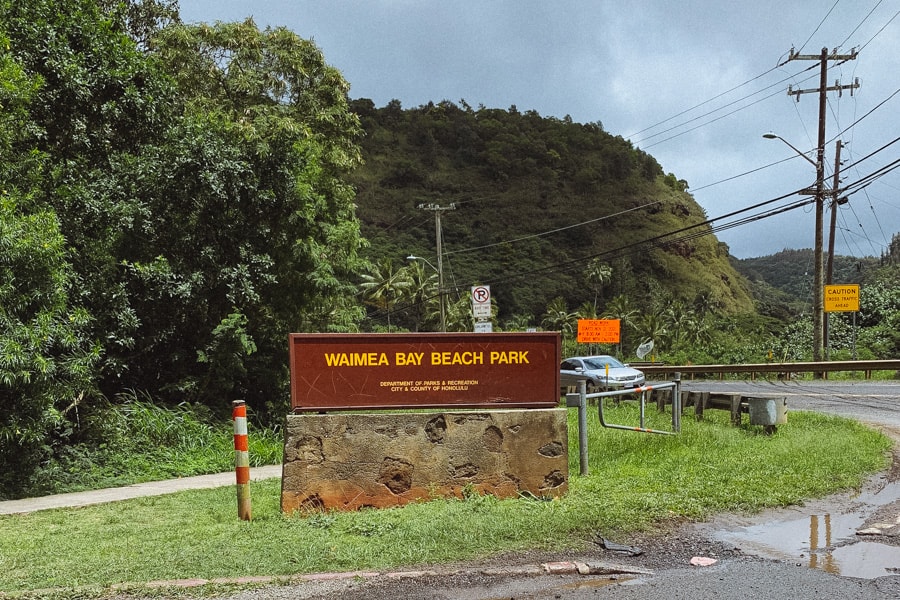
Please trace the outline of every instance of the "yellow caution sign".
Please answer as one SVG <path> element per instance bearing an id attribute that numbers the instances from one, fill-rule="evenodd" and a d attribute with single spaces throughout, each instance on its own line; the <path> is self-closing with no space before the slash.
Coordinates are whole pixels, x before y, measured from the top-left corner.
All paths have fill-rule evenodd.
<path id="1" fill-rule="evenodd" d="M 858 312 L 860 309 L 860 286 L 857 284 L 842 284 L 840 285 L 826 285 L 824 288 L 824 308 L 825 312 Z"/>

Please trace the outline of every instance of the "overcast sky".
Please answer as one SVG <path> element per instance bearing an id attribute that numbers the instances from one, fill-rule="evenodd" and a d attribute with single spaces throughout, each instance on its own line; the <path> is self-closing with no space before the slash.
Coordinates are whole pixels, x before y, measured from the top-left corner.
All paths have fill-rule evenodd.
<path id="1" fill-rule="evenodd" d="M 842 187 L 857 185 L 837 214 L 836 255 L 879 256 L 900 227 L 900 168 L 882 176 L 860 191 L 861 182 L 900 159 L 900 142 L 884 147 L 900 137 L 900 21 L 898 0 L 762 0 L 734 3 L 717 0 L 454 0 L 179 0 L 185 22 L 237 21 L 251 16 L 260 27 L 284 26 L 319 45 L 328 63 L 340 70 L 351 85 L 351 98 L 371 98 L 378 108 L 397 98 L 406 109 L 444 100 L 505 109 L 534 110 L 544 116 L 570 117 L 578 122 L 601 122 L 606 132 L 626 138 L 655 157 L 665 170 L 688 182 L 693 196 L 720 229 L 716 235 L 740 258 L 768 255 L 787 248 L 813 248 L 815 219 L 812 204 L 740 226 L 737 221 L 805 198 L 799 194 L 731 217 L 717 219 L 815 184 L 816 167 L 781 141 L 763 139 L 763 133 L 775 132 L 814 161 L 818 127 L 818 93 L 788 96 L 788 85 L 797 91 L 819 88 L 819 60 L 787 60 L 792 46 L 801 55 L 819 55 L 824 46 L 843 55 L 859 49 L 856 60 L 829 62 L 828 85 L 852 85 L 858 77 L 860 88 L 828 93 L 825 163 L 826 185 L 831 188 L 837 138 L 847 145 L 842 149 Z"/>

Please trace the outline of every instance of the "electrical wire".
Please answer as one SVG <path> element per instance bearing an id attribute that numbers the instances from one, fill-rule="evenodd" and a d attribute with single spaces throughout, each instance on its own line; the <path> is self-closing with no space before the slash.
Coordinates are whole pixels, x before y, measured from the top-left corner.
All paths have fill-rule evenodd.
<path id="1" fill-rule="evenodd" d="M 502 245 L 506 245 L 554 234 L 627 214 L 631 212 L 648 208 L 660 203 L 662 201 L 655 201 L 646 204 L 627 209 L 611 214 L 551 230 L 534 234 L 532 234 L 509 240 L 487 244 L 481 246 L 450 251 L 445 251 L 443 255 L 458 254 L 481 250 Z"/>
<path id="2" fill-rule="evenodd" d="M 878 7 L 882 4 L 883 0 L 879 0 L 862 20 L 848 35 L 843 41 L 840 45 L 842 47 L 846 45 L 849 40 L 860 28 L 872 15 Z"/>
<path id="3" fill-rule="evenodd" d="M 583 268 L 584 262 L 597 258 L 605 258 L 614 259 L 681 242 L 689 241 L 786 213 L 816 203 L 816 198 L 808 195 L 779 206 L 770 207 L 770 205 L 803 193 L 803 188 L 729 213 L 656 236 L 612 249 L 583 256 L 560 263 L 484 280 L 478 280 L 478 284 L 491 285 L 553 271 L 560 272 Z M 900 167 L 900 158 L 890 164 L 867 175 L 845 188 L 850 195 L 862 190 L 882 176 Z M 400 312 L 418 306 L 421 302 L 413 302 L 402 306 L 394 306 L 390 312 Z M 458 292 L 466 287 L 454 285 L 445 289 L 445 293 Z M 367 316 L 371 319 L 375 319 L 389 311 L 380 309 Z M 440 295 L 436 294 L 421 301 L 426 302 Z M 766 209 L 759 212 L 752 212 L 762 208 Z"/>
<path id="4" fill-rule="evenodd" d="M 831 7 L 814 30 L 807 39 L 801 46 L 798 52 L 802 51 L 805 47 L 819 30 L 834 10 L 837 5 L 839 4 L 840 0 L 835 0 L 834 4 Z"/>
<path id="5" fill-rule="evenodd" d="M 637 210 L 643 207 L 636 207 L 622 212 L 609 215 L 559 228 L 554 230 L 528 235 L 513 239 L 487 244 L 474 248 L 461 249 L 445 252 L 445 254 L 458 253 L 462 253 L 484 249 L 500 245 L 509 244 L 545 236 L 564 231 L 624 214 L 633 210 Z M 795 158 L 796 156 L 789 157 L 739 174 L 696 188 L 692 188 L 692 192 L 696 192 L 729 181 L 745 176 Z M 647 148 L 652 147 L 660 144 L 679 136 L 695 130 L 705 125 L 716 121 L 731 115 L 757 103 L 762 100 L 769 98 L 776 94 L 773 94 L 762 99 L 731 112 L 720 116 L 713 120 L 670 137 L 659 141 L 645 147 Z M 869 116 L 900 92 L 900 88 L 891 95 L 861 117 L 853 122 L 849 127 L 845 128 L 836 136 L 832 139 L 837 139 L 842 135 Z M 689 112 L 695 108 L 702 106 L 722 96 L 729 92 L 724 92 L 689 109 L 642 130 L 638 133 L 644 132 L 652 129 L 660 125 Z M 730 92 L 758 79 L 772 71 L 770 70 L 749 80 L 738 86 L 731 88 Z M 688 121 L 685 124 L 717 112 L 720 108 Z M 675 128 L 671 128 L 643 139 L 648 140 L 656 136 L 673 130 Z M 819 68 L 815 65 L 803 69 L 800 73 Z M 825 19 L 833 11 L 838 2 L 836 2 L 827 13 Z M 742 100 L 747 99 L 761 92 L 761 90 L 740 99 Z M 860 24 L 866 20 L 869 15 L 867 15 Z M 734 104 L 739 101 L 726 105 L 726 107 Z M 773 85 L 779 85 L 786 80 Z M 816 29 L 821 28 L 821 23 Z M 859 28 L 859 24 L 855 30 Z M 883 28 L 879 31 L 883 31 L 884 27 Z M 795 77 L 794 74 L 791 78 Z"/>
<path id="6" fill-rule="evenodd" d="M 585 260 L 607 255 L 621 253 L 638 246 L 654 247 L 730 229 L 805 206 L 816 200 L 809 199 L 798 201 L 716 226 L 712 226 L 713 222 L 739 214 L 798 193 L 797 192 L 695 225 L 651 239 L 564 263 L 541 268 L 523 273 L 509 275 L 486 282 L 488 283 L 502 281 L 516 277 L 522 277 L 552 269 L 566 270 L 576 264 L 581 265 Z M 526 240 L 549 235 L 607 219 L 656 204 L 656 202 L 549 231 L 467 249 L 453 250 L 444 254 L 458 254 Z M 637 132 L 633 136 L 644 133 L 708 104 L 767 75 L 774 69 L 769 70 L 707 100 Z M 895 161 L 846 187 L 847 195 L 851 195 L 864 190 L 873 183 L 897 168 L 899 161 Z M 642 139 L 644 141 L 654 138 L 711 115 L 760 93 L 769 88 L 764 88 L 729 104 Z M 759 100 L 680 133 L 661 140 L 647 147 L 651 147 L 665 142 L 731 115 L 770 97 Z M 693 189 L 694 192 L 714 186 L 750 174 L 795 158 L 791 157 Z M 900 91 L 898 90 L 839 133 L 834 139 L 838 138 L 880 108 Z M 802 46 L 801 51 L 831 14 L 840 1 L 836 0 L 813 32 Z M 875 6 L 849 34 L 842 44 L 844 45 L 881 4 L 880 0 Z M 894 140 L 866 156 L 855 161 L 851 166 L 856 166 L 887 148 L 898 140 Z M 900 13 L 896 12 L 882 28 L 859 49 L 866 48 Z M 693 232 L 677 238 L 664 239 L 685 231 L 703 227 L 708 224 L 708 230 L 701 232 Z M 812 66 L 799 73 L 816 68 Z M 789 78 L 795 78 L 796 74 Z"/>

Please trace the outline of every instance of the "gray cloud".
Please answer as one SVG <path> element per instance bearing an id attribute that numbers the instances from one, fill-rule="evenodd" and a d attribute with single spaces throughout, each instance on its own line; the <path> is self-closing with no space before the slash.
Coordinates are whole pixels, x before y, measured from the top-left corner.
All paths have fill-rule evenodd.
<path id="1" fill-rule="evenodd" d="M 818 54 L 823 46 L 845 52 L 865 44 L 857 60 L 829 67 L 829 85 L 863 79 L 860 90 L 828 95 L 826 167 L 829 186 L 834 157 L 834 137 L 845 128 L 845 164 L 852 164 L 900 135 L 897 117 L 900 95 L 875 108 L 900 88 L 900 23 L 896 6 L 874 0 L 830 3 L 808 0 L 727 3 L 708 0 L 614 2 L 570 0 L 554 2 L 527 0 L 438 2 L 405 0 L 181 0 L 182 17 L 188 21 L 239 20 L 252 15 L 259 25 L 285 26 L 320 45 L 329 63 L 340 69 L 352 86 L 351 96 L 371 98 L 379 107 L 396 98 L 407 108 L 433 101 L 465 99 L 470 105 L 537 111 L 544 116 L 570 116 L 578 122 L 601 121 L 608 132 L 627 138 L 656 157 L 666 171 L 688 181 L 695 197 L 711 218 L 736 211 L 810 184 L 815 179 L 814 167 L 799 157 L 769 168 L 762 167 L 795 155 L 786 145 L 760 137 L 773 130 L 804 151 L 816 146 L 818 103 L 814 94 L 803 95 L 799 103 L 787 95 L 787 88 L 817 88 L 818 71 L 813 61 L 794 61 L 776 69 L 793 45 L 806 54 Z M 892 173 L 852 198 L 839 214 L 836 252 L 851 255 L 879 255 L 900 227 L 900 174 Z M 801 209 L 716 234 L 739 257 L 760 256 L 784 249 L 813 247 L 813 211 Z M 897 159 L 900 147 L 891 147 L 843 174 L 846 185 Z M 870 111 L 874 112 L 854 127 L 849 126 Z"/>

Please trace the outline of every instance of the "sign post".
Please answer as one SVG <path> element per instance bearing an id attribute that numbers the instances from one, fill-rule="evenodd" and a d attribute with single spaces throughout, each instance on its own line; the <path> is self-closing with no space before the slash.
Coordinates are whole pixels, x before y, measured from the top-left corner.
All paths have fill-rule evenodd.
<path id="1" fill-rule="evenodd" d="M 824 310 L 827 312 L 859 312 L 860 285 L 856 284 L 842 284 L 840 285 L 825 285 Z"/>
<path id="2" fill-rule="evenodd" d="M 825 313 L 836 312 L 853 312 L 853 358 L 856 359 L 856 314 L 860 309 L 860 286 L 857 284 L 824 285 L 824 309 Z M 826 348 L 828 348 L 828 342 L 826 339 Z"/>
<path id="3" fill-rule="evenodd" d="M 292 407 L 295 412 L 359 409 L 442 408 L 450 407 L 553 408 L 559 404 L 560 337 L 557 332 L 495 333 L 483 335 L 473 333 L 421 334 L 290 334 L 291 393 Z"/>

